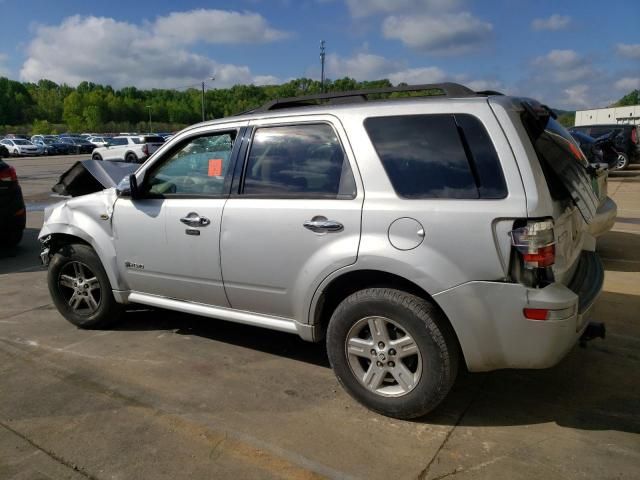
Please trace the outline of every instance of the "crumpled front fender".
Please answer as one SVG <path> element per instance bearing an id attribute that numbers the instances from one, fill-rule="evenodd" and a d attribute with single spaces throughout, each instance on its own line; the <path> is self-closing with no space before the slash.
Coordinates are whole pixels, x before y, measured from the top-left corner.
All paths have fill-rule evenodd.
<path id="1" fill-rule="evenodd" d="M 46 208 L 44 223 L 39 235 L 39 239 L 43 239 L 50 235 L 68 235 L 76 237 L 86 242 L 93 247 L 101 261 L 113 290 L 127 290 L 126 282 L 119 273 L 117 266 L 117 260 L 113 237 L 112 224 L 113 205 L 117 199 L 115 189 L 109 189 L 99 192 L 70 199 L 56 204 Z"/>

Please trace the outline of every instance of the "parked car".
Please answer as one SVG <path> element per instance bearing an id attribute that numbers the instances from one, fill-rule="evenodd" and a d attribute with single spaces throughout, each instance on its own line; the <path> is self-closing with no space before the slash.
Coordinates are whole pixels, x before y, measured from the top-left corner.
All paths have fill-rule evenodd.
<path id="1" fill-rule="evenodd" d="M 15 169 L 0 159 L 0 245 L 7 246 L 13 246 L 18 244 L 22 238 L 26 223 L 26 211 L 22 193 Z"/>
<path id="2" fill-rule="evenodd" d="M 453 384 L 461 361 L 471 372 L 510 368 L 547 368 L 559 362 L 583 334 L 585 339 L 603 330 L 588 321 L 591 308 L 602 287 L 604 271 L 587 226 L 593 221 L 599 202 L 577 144 L 549 109 L 530 99 L 475 92 L 459 84 L 440 84 L 337 93 L 273 101 L 249 114 L 203 123 L 183 130 L 141 166 L 118 170 L 132 172 L 115 187 L 70 199 L 46 209 L 40 237 L 52 300 L 65 318 L 81 328 L 105 328 L 117 321 L 127 303 L 142 304 L 294 333 L 309 341 L 326 341 L 329 360 L 341 384 L 358 401 L 379 413 L 400 418 L 413 418 L 429 412 L 444 399 Z M 423 90 L 442 92 L 437 96 L 362 101 L 374 94 Z M 103 168 L 93 181 L 106 187 L 117 180 Z M 70 190 L 87 179 L 77 171 L 65 185 Z M 90 161 L 92 168 L 109 162 Z"/>
<path id="3" fill-rule="evenodd" d="M 76 150 L 71 144 L 61 142 L 57 137 L 53 136 L 43 135 L 45 136 L 36 136 L 32 137 L 32 143 L 42 148 L 44 155 L 63 155 L 71 153 Z"/>
<path id="4" fill-rule="evenodd" d="M 640 162 L 640 137 L 639 126 L 630 124 L 605 124 L 603 125 L 579 126 L 570 128 L 570 132 L 579 132 L 590 136 L 596 139 L 613 135 L 614 146 L 618 153 L 618 160 L 615 167 L 616 170 L 624 170 L 628 167 L 630 163 L 636 163 Z"/>
<path id="5" fill-rule="evenodd" d="M 43 150 L 39 147 L 28 140 L 17 138 L 9 139 L 11 138 L 6 138 L 2 140 L 1 139 L 0 144 L 2 144 L 6 147 L 9 152 L 10 156 L 35 156 L 43 154 Z"/>
<path id="6" fill-rule="evenodd" d="M 110 138 L 106 146 L 97 148 L 93 151 L 92 158 L 96 160 L 124 161 L 132 163 L 141 163 L 156 151 L 164 142 L 163 137 L 143 135 L 141 136 L 119 136 Z"/>
<path id="7" fill-rule="evenodd" d="M 87 140 L 97 147 L 103 147 L 108 145 L 110 140 L 111 140 L 111 137 L 101 136 L 92 136 L 87 138 Z"/>
<path id="8" fill-rule="evenodd" d="M 69 145 L 70 153 L 79 154 L 88 154 L 92 153 L 95 148 L 95 145 L 81 137 L 60 137 L 60 141 L 61 143 Z"/>

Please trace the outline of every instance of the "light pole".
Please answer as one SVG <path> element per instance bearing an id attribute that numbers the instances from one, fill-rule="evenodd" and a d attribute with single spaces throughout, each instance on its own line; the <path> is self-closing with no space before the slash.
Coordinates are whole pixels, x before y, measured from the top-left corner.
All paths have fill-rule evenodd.
<path id="1" fill-rule="evenodd" d="M 152 133 L 152 127 L 151 114 L 152 106 L 148 105 L 144 107 L 149 109 L 149 133 Z"/>
<path id="2" fill-rule="evenodd" d="M 324 89 L 325 75 L 324 71 L 325 63 L 325 41 L 321 40 L 320 45 L 320 49 L 321 71 L 321 93 L 324 93 Z"/>
<path id="3" fill-rule="evenodd" d="M 205 81 L 202 81 L 201 85 L 202 89 L 201 101 L 202 115 L 202 120 L 204 123 L 205 119 Z M 211 76 L 208 80 L 213 81 L 215 81 L 215 76 Z"/>

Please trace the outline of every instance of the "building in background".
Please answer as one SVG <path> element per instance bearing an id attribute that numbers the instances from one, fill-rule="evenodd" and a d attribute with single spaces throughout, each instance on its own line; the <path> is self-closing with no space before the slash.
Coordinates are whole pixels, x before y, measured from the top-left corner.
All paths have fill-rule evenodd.
<path id="1" fill-rule="evenodd" d="M 621 124 L 640 124 L 640 104 L 634 106 L 630 106 L 606 108 L 576 111 L 575 120 L 575 126 L 606 124 L 620 123 Z"/>

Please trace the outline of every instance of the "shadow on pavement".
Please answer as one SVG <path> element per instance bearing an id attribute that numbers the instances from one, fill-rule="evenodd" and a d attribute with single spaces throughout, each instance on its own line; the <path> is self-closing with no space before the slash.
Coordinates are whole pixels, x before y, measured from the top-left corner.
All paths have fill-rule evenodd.
<path id="1" fill-rule="evenodd" d="M 140 308 L 142 309 L 128 311 L 124 319 L 113 329 L 121 331 L 172 331 L 177 334 L 202 337 L 212 340 L 223 342 L 328 368 L 330 367 L 325 348 L 323 343 L 311 343 L 303 341 L 298 336 L 272 330 L 203 317 L 165 310 Z"/>
<path id="2" fill-rule="evenodd" d="M 636 349 L 639 338 L 637 324 L 628 325 L 624 317 L 626 327 L 618 329 L 615 325 L 610 325 L 608 340 L 593 340 L 586 349 L 577 347 L 556 367 L 544 370 L 505 370 L 487 373 L 469 373 L 462 367 L 455 385 L 448 398 L 430 415 L 417 421 L 421 423 L 485 427 L 541 424 L 551 422 L 567 427 L 585 430 L 617 430 L 627 432 L 640 433 L 640 382 L 637 373 L 640 363 L 640 356 Z M 323 342 L 315 344 L 305 342 L 294 335 L 233 323 L 166 311 L 142 309 L 128 312 L 124 320 L 116 329 L 122 331 L 155 330 L 172 330 L 176 333 L 210 339 L 260 351 L 323 367 L 330 368 Z M 631 306 L 638 303 L 640 297 L 604 292 L 601 298 L 602 310 L 609 311 L 611 304 Z"/>
<path id="3" fill-rule="evenodd" d="M 44 270 L 39 259 L 40 247 L 40 243 L 37 238 L 39 230 L 32 228 L 27 228 L 24 232 L 23 238 L 17 246 L 13 247 L 0 247 L 0 274 L 16 273 L 26 271 Z"/>

